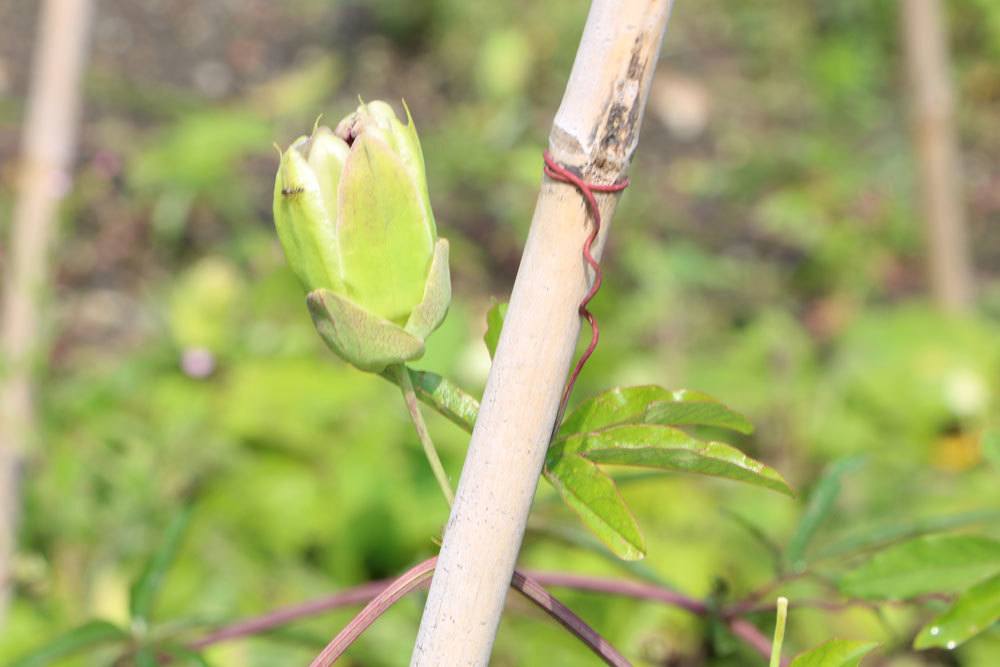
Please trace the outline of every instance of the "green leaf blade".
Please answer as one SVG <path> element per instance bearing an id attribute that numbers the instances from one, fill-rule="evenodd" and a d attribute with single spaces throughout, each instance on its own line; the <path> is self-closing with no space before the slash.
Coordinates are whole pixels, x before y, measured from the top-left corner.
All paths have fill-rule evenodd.
<path id="1" fill-rule="evenodd" d="M 652 402 L 648 407 L 642 420 L 646 423 L 668 425 L 676 425 L 709 426 L 731 430 L 748 435 L 754 431 L 753 426 L 746 417 L 706 394 L 692 390 L 681 389 L 672 391 L 673 400 Z"/>
<path id="2" fill-rule="evenodd" d="M 920 632 L 914 642 L 914 648 L 919 650 L 940 647 L 951 650 L 955 648 L 1000 620 L 1000 572 L 992 577 L 971 588 L 957 598 L 949 609 L 929 622 Z"/>
<path id="3" fill-rule="evenodd" d="M 673 400 L 673 392 L 655 385 L 641 385 L 643 386 L 618 387 L 605 391 L 582 402 L 567 415 L 558 432 L 563 436 L 592 431 L 621 423 L 640 420 L 649 405 L 654 402 L 664 402 Z"/>
<path id="4" fill-rule="evenodd" d="M 786 552 L 786 560 L 793 569 L 804 569 L 806 550 L 818 529 L 831 513 L 841 489 L 841 478 L 861 465 L 861 458 L 849 458 L 835 463 L 826 469 L 810 495 L 806 509 L 789 541 Z"/>
<path id="5" fill-rule="evenodd" d="M 129 638 L 129 634 L 123 629 L 107 621 L 95 620 L 73 629 L 57 637 L 45 645 L 16 660 L 10 667 L 43 667 L 84 651 L 117 642 L 126 642 Z"/>
<path id="6" fill-rule="evenodd" d="M 878 643 L 872 642 L 834 639 L 824 643 L 796 657 L 789 667 L 857 667 L 864 656 L 876 647 Z"/>
<path id="7" fill-rule="evenodd" d="M 487 329 L 483 338 L 491 359 L 495 356 L 496 347 L 498 343 L 508 305 L 506 302 L 497 302 L 492 305 L 487 314 Z"/>
<path id="8" fill-rule="evenodd" d="M 640 424 L 617 426 L 578 437 L 582 439 L 581 454 L 594 463 L 634 466 L 677 472 L 695 473 L 748 483 L 794 497 L 794 491 L 777 471 L 745 455 L 726 443 L 701 441 L 680 430 L 658 425 Z"/>
<path id="9" fill-rule="evenodd" d="M 544 472 L 545 477 L 558 491 L 566 504 L 578 515 L 586 527 L 608 547 L 615 555 L 624 560 L 638 560 L 644 557 L 646 552 L 645 542 L 634 517 L 621 496 L 613 480 L 599 469 L 595 464 L 560 446 L 555 446 L 549 453 Z"/>
<path id="10" fill-rule="evenodd" d="M 160 546 L 151 556 L 138 580 L 134 582 L 130 590 L 129 607 L 133 624 L 143 628 L 148 625 L 156 598 L 161 588 L 167 572 L 175 560 L 193 513 L 193 506 L 187 505 L 176 515 L 166 529 Z"/>
<path id="11" fill-rule="evenodd" d="M 733 430 L 745 434 L 753 432 L 753 426 L 746 418 L 705 393 L 687 389 L 669 390 L 656 385 L 640 385 L 627 387 L 617 387 L 603 392 L 584 401 L 568 414 L 559 431 L 561 436 L 567 437 L 575 433 L 582 433 L 602 429 L 616 424 L 633 423 L 643 423 L 678 426 L 708 426 Z"/>
<path id="12" fill-rule="evenodd" d="M 878 553 L 866 562 L 841 577 L 839 587 L 845 595 L 874 599 L 907 599 L 930 593 L 957 592 L 995 573 L 1000 567 L 1000 541 L 973 535 L 931 535 L 897 544 Z"/>

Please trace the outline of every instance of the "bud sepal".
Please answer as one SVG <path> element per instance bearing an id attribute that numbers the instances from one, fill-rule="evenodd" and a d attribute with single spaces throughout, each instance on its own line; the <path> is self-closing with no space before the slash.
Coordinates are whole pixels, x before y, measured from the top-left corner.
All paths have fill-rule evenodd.
<path id="1" fill-rule="evenodd" d="M 414 360 L 424 355 L 424 339 L 440 325 L 447 313 L 451 297 L 450 274 L 448 258 L 449 248 L 447 239 L 438 239 L 425 285 L 423 298 L 411 313 L 405 325 L 401 326 L 359 306 L 348 298 L 327 289 L 318 289 L 308 293 L 307 302 L 316 329 L 328 346 L 343 359 L 361 370 L 378 373 L 390 366 Z"/>

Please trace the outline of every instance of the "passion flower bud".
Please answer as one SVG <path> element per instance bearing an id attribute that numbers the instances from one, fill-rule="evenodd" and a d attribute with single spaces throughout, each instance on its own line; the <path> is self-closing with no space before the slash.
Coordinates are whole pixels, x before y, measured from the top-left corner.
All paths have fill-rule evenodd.
<path id="1" fill-rule="evenodd" d="M 310 137 L 299 137 L 282 156 L 274 191 L 274 221 L 289 264 L 307 290 L 309 307 L 319 332 L 336 353 L 359 368 L 375 371 L 422 356 L 424 339 L 442 322 L 450 302 L 450 282 L 447 240 L 438 239 L 426 183 L 422 153 L 412 119 L 402 124 L 387 103 L 375 102 L 363 105 L 339 123 L 335 132 L 318 125 Z"/>

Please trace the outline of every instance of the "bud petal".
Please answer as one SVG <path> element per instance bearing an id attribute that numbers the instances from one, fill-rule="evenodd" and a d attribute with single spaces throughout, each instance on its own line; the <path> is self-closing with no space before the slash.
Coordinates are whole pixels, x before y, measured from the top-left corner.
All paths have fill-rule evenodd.
<path id="1" fill-rule="evenodd" d="M 428 274 L 422 302 L 415 307 L 405 325 L 406 331 L 423 340 L 439 326 L 447 313 L 451 298 L 451 290 L 449 260 L 449 247 L 447 239 L 439 239 L 435 245 L 435 251 Z"/>
<path id="2" fill-rule="evenodd" d="M 337 230 L 345 291 L 348 297 L 372 312 L 398 324 L 404 323 L 415 306 L 421 302 L 435 240 L 433 227 L 420 203 L 421 194 L 399 159 L 384 142 L 372 134 L 363 131 L 352 146 L 341 180 Z"/>
<path id="3" fill-rule="evenodd" d="M 344 140 L 334 134 L 328 127 L 318 126 L 314 131 L 310 141 L 308 162 L 317 180 L 322 195 L 325 208 L 330 216 L 335 216 L 338 208 L 337 204 L 338 190 L 342 172 L 351 149 Z"/>
<path id="4" fill-rule="evenodd" d="M 317 178 L 300 151 L 308 142 L 307 137 L 300 137 L 282 156 L 275 183 L 273 210 L 277 232 L 290 266 L 307 290 L 319 288 L 340 289 L 341 282 L 334 225 L 326 208 Z"/>

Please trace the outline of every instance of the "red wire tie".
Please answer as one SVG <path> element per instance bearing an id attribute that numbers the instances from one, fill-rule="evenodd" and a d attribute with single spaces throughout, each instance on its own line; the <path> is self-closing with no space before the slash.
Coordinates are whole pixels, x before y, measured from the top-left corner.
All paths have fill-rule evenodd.
<path id="1" fill-rule="evenodd" d="M 587 307 L 602 285 L 602 269 L 592 253 L 592 246 L 600 232 L 602 220 L 595 192 L 606 193 L 620 192 L 630 184 L 627 178 L 620 182 L 608 185 L 588 183 L 579 176 L 555 161 L 549 152 L 543 153 L 545 175 L 551 179 L 573 185 L 583 196 L 593 221 L 591 232 L 583 243 L 582 252 L 584 259 L 593 271 L 593 282 L 579 305 L 578 312 L 590 325 L 592 333 L 590 343 L 580 357 L 566 384 L 554 427 L 558 429 L 573 388 L 584 366 L 595 350 L 599 341 L 599 327 L 596 319 Z"/>

